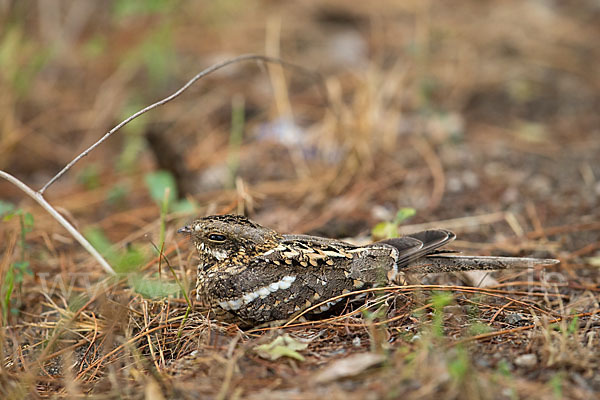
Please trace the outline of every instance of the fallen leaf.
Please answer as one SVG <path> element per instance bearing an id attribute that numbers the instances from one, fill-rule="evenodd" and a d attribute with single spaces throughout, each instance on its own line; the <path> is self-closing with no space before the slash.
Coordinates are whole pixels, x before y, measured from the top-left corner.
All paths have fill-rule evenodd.
<path id="1" fill-rule="evenodd" d="M 329 382 L 344 378 L 355 376 L 359 374 L 367 369 L 383 362 L 385 358 L 383 355 L 374 353 L 358 353 L 345 358 L 334 361 L 329 364 L 318 372 L 315 377 L 316 382 L 322 383 Z"/>
<path id="2" fill-rule="evenodd" d="M 266 359 L 275 360 L 281 357 L 289 357 L 300 361 L 304 361 L 304 357 L 297 350 L 305 350 L 309 344 L 298 341 L 287 334 L 278 337 L 274 340 L 272 342 L 254 347 L 259 356 Z"/>
<path id="3" fill-rule="evenodd" d="M 587 258 L 586 261 L 589 265 L 596 267 L 600 267 L 600 257 L 589 257 L 591 258 Z"/>

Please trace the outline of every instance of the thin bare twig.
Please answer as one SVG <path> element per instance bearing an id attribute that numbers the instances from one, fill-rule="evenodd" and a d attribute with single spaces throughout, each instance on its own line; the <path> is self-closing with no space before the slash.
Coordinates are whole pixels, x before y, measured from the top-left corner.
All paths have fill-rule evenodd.
<path id="1" fill-rule="evenodd" d="M 282 60 L 274 57 L 252 54 L 247 54 L 229 59 L 205 69 L 196 75 L 178 90 L 169 96 L 144 108 L 130 116 L 113 128 L 88 148 L 77 156 L 53 177 L 37 192 L 15 177 L 5 172 L 0 170 L 0 176 L 17 186 L 37 202 L 57 220 L 98 262 L 108 274 L 114 275 L 115 271 L 96 249 L 53 207 L 46 200 L 43 196 L 44 192 L 55 182 L 63 176 L 71 167 L 105 141 L 111 136 L 124 126 L 141 115 L 151 110 L 169 102 L 176 98 L 197 81 L 207 75 L 213 72 L 231 64 L 244 61 L 253 60 L 269 63 L 276 63 L 288 68 L 293 69 L 300 73 L 310 76 L 319 82 L 323 94 L 327 103 L 327 93 L 324 89 L 324 83 L 320 75 L 308 69 Z"/>
<path id="2" fill-rule="evenodd" d="M 0 177 L 4 178 L 16 186 L 37 202 L 61 224 L 99 263 L 106 272 L 114 276 L 115 272 L 105 259 L 100 254 L 84 237 L 74 226 L 70 223 L 54 208 L 46 200 L 40 192 L 36 192 L 24 183 L 15 177 L 5 172 L 0 170 Z"/>
<path id="3" fill-rule="evenodd" d="M 49 186 L 59 179 L 76 163 L 105 141 L 117 131 L 124 126 L 141 115 L 151 110 L 169 102 L 179 96 L 197 81 L 207 75 L 228 65 L 244 61 L 253 60 L 279 64 L 288 68 L 294 69 L 299 72 L 313 77 L 324 85 L 320 75 L 310 70 L 295 64 L 287 62 L 277 58 L 253 54 L 246 54 L 223 61 L 205 69 L 193 77 L 183 86 L 178 90 L 169 96 L 150 105 L 140 110 L 124 120 L 108 132 L 101 138 L 88 148 L 77 156 L 43 186 L 38 193 L 43 194 Z M 327 96 L 325 90 L 323 95 Z"/>

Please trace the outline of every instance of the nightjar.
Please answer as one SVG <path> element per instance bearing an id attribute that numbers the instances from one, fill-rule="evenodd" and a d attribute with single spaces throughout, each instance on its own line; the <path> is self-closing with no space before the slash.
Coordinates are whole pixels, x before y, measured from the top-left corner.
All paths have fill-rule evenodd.
<path id="1" fill-rule="evenodd" d="M 311 312 L 316 314 L 328 311 L 337 302 L 327 300 L 348 292 L 381 284 L 393 283 L 401 274 L 443 272 L 482 269 L 501 269 L 517 267 L 530 267 L 535 264 L 554 264 L 558 260 L 504 257 L 473 257 L 448 254 L 444 255 L 437 249 L 452 241 L 456 237 L 452 232 L 441 229 L 425 231 L 402 237 L 380 241 L 364 246 L 357 246 L 338 240 L 305 235 L 280 234 L 239 215 L 217 215 L 201 218 L 182 228 L 177 232 L 190 234 L 200 258 L 196 286 L 197 298 L 206 301 L 218 318 L 234 322 L 244 326 L 251 326 L 271 321 L 286 319 L 319 303 L 324 303 Z"/>

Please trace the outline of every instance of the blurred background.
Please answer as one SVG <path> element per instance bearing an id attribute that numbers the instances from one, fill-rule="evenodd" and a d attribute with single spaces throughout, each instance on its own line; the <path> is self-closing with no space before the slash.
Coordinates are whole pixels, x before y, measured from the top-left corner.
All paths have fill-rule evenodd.
<path id="1" fill-rule="evenodd" d="M 0 51 L 0 167 L 37 189 L 69 161 L 129 114 L 173 92 L 204 67 L 240 54 L 257 53 L 276 56 L 319 73 L 320 79 L 273 65 L 249 62 L 229 66 L 201 80 L 181 97 L 131 123 L 77 165 L 47 192 L 49 199 L 85 224 L 105 222 L 105 229 L 125 232 L 158 216 L 147 187 L 148 173 L 164 169 L 176 182 L 181 209 L 198 213 L 243 212 L 285 231 L 314 232 L 338 237 L 358 235 L 377 221 L 393 219 L 398 208 L 415 208 L 414 223 L 504 211 L 514 212 L 512 235 L 534 230 L 532 218 L 546 227 L 598 216 L 600 134 L 599 3 L 595 1 L 453 1 L 442 4 L 429 1 L 379 1 L 364 3 L 337 1 L 256 2 L 226 1 L 4 1 L 0 2 L 1 28 Z M 22 201 L 22 193 L 6 182 L 0 182 L 3 200 Z"/>

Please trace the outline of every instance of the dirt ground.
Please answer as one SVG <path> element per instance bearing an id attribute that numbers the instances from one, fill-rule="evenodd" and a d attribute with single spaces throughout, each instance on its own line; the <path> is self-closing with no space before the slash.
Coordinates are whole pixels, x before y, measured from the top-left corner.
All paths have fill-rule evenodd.
<path id="1" fill-rule="evenodd" d="M 178 98 L 130 123 L 80 161 L 43 194 L 100 251 L 119 274 L 111 276 L 43 209 L 15 185 L 0 179 L 0 297 L 2 317 L 0 336 L 0 392 L 2 398 L 103 398 L 418 399 L 586 399 L 600 397 L 600 199 L 600 6 L 594 1 L 492 0 L 346 2 L 337 0 L 283 2 L 197 1 L 0 1 L 0 167 L 37 191 L 62 168 L 126 117 L 175 91 L 202 69 L 232 57 L 252 53 L 279 57 L 306 69 L 249 61 L 233 64 L 201 79 Z M 363 306 L 350 304 L 321 321 L 295 321 L 283 328 L 263 327 L 249 331 L 215 320 L 195 295 L 195 251 L 176 230 L 197 216 L 238 212 L 281 232 L 313 234 L 365 243 L 383 232 L 404 234 L 432 227 L 451 229 L 459 236 L 450 248 L 469 254 L 557 258 L 561 264 L 532 270 L 416 277 L 406 285 L 373 290 Z M 414 210 L 414 216 L 395 220 L 398 210 Z"/>

